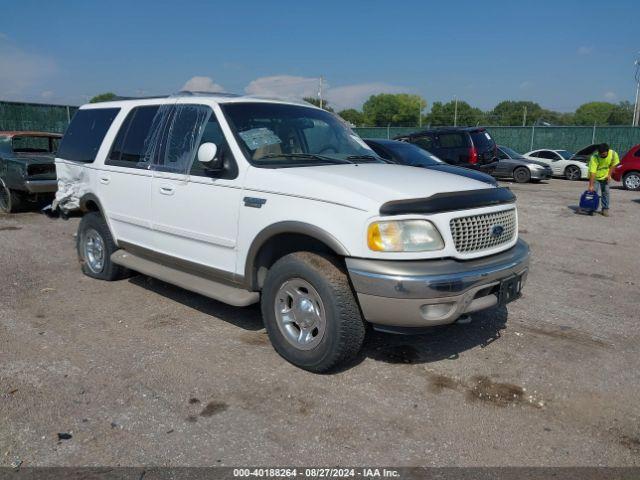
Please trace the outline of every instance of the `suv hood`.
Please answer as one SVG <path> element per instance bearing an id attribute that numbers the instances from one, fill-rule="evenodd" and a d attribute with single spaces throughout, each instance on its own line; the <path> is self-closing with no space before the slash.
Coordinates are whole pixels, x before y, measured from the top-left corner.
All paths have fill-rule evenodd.
<path id="1" fill-rule="evenodd" d="M 391 164 L 346 164 L 341 165 L 298 167 L 273 169 L 253 167 L 249 169 L 245 184 L 245 189 L 305 198 L 337 204 L 369 211 L 377 211 L 382 204 L 394 200 L 424 198 L 440 193 L 495 188 L 484 181 L 477 180 L 463 176 L 429 169 Z"/>

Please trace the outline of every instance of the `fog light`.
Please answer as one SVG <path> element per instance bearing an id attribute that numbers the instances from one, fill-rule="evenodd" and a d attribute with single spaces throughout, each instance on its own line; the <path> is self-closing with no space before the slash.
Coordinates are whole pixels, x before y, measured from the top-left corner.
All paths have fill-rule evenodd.
<path id="1" fill-rule="evenodd" d="M 437 320 L 445 317 L 450 314 L 455 307 L 455 303 L 439 303 L 435 304 L 425 304 L 420 307 L 421 316 L 427 320 Z"/>

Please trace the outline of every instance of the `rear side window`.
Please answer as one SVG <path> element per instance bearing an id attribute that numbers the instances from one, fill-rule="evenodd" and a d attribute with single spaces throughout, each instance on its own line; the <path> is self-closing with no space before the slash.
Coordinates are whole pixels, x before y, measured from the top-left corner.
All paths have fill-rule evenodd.
<path id="1" fill-rule="evenodd" d="M 105 163 L 108 165 L 120 166 L 134 168 L 145 168 L 148 164 L 150 160 L 144 157 L 148 152 L 150 146 L 151 128 L 159 109 L 159 105 L 138 107 L 131 110 L 124 121 L 117 135 L 108 159 Z"/>
<path id="2" fill-rule="evenodd" d="M 460 133 L 452 133 L 448 134 L 441 134 L 438 136 L 440 148 L 463 148 L 468 147 L 466 134 Z"/>
<path id="3" fill-rule="evenodd" d="M 420 137 L 413 139 L 412 143 L 421 148 L 425 150 L 429 151 L 435 148 L 434 142 L 432 137 L 428 136 L 423 136 L 425 137 Z"/>
<path id="4" fill-rule="evenodd" d="M 475 147 L 479 152 L 482 152 L 494 149 L 495 142 L 487 131 L 478 131 L 476 132 L 472 132 L 471 135 L 472 140 Z"/>
<path id="5" fill-rule="evenodd" d="M 119 108 L 101 108 L 97 109 L 81 109 L 77 111 L 63 138 L 58 151 L 58 157 L 68 160 L 86 163 L 92 163 L 95 159 L 96 155 L 109 128 L 120 110 Z"/>
<path id="6" fill-rule="evenodd" d="M 640 157 L 640 148 L 638 148 L 634 154 L 635 157 Z"/>

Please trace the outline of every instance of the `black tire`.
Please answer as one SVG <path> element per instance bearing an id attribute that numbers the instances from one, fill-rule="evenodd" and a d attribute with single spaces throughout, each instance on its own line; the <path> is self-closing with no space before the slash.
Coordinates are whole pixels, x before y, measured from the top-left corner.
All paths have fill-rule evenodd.
<path id="1" fill-rule="evenodd" d="M 531 174 L 528 168 L 524 167 L 519 167 L 514 170 L 513 175 L 514 179 L 516 183 L 528 183 L 531 179 Z"/>
<path id="2" fill-rule="evenodd" d="M 102 215 L 97 212 L 89 212 L 83 216 L 78 227 L 77 238 L 77 251 L 82 270 L 84 274 L 90 277 L 102 280 L 112 281 L 124 278 L 130 275 L 130 271 L 123 267 L 112 263 L 110 257 L 118 248 L 114 241 L 107 224 Z M 89 232 L 97 234 L 101 239 L 103 243 L 102 268 L 98 269 L 92 268 L 90 263 L 85 257 L 85 246 Z"/>
<path id="3" fill-rule="evenodd" d="M 318 373 L 326 372 L 355 357 L 361 349 L 364 340 L 366 328 L 357 302 L 344 269 L 335 257 L 308 252 L 297 252 L 282 257 L 272 266 L 267 275 L 261 297 L 261 308 L 266 329 L 274 349 L 285 359 L 299 368 Z M 289 281 L 295 281 L 301 279 L 315 289 L 321 300 L 326 319 L 323 336 L 317 345 L 306 351 L 293 345 L 285 336 L 278 325 L 276 306 L 277 295 L 283 285 Z"/>
<path id="4" fill-rule="evenodd" d="M 622 181 L 624 188 L 633 191 L 640 191 L 640 172 L 633 171 L 625 174 Z"/>
<path id="5" fill-rule="evenodd" d="M 0 181 L 0 212 L 8 214 L 11 213 L 15 213 L 19 211 L 23 208 L 24 202 L 24 197 L 22 193 L 8 188 L 1 179 Z"/>
<path id="6" fill-rule="evenodd" d="M 565 178 L 568 180 L 575 181 L 580 180 L 581 176 L 581 173 L 580 168 L 574 165 L 570 165 L 565 168 Z"/>

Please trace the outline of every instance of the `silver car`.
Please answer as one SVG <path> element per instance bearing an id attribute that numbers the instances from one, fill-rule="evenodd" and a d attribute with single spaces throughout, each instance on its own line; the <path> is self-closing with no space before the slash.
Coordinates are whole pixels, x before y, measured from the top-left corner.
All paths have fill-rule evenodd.
<path id="1" fill-rule="evenodd" d="M 552 171 L 550 167 L 544 163 L 526 158 L 509 147 L 502 146 L 498 146 L 497 155 L 499 160 L 496 169 L 491 174 L 497 178 L 509 178 L 514 180 L 519 183 L 535 182 L 548 179 L 552 177 Z"/>

